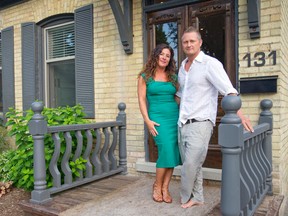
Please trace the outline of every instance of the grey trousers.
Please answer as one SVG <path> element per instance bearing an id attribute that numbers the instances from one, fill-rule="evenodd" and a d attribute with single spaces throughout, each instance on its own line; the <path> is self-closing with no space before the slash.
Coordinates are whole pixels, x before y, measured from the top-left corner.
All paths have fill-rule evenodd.
<path id="1" fill-rule="evenodd" d="M 202 122 L 196 122 L 184 125 L 178 128 L 178 143 L 182 161 L 183 165 L 181 171 L 181 189 L 180 193 L 181 197 L 181 203 L 186 203 L 191 199 L 198 202 L 204 202 L 203 185 L 202 166 L 205 160 L 207 154 L 208 146 L 211 136 L 213 132 L 213 126 L 212 122 L 208 121 Z"/>

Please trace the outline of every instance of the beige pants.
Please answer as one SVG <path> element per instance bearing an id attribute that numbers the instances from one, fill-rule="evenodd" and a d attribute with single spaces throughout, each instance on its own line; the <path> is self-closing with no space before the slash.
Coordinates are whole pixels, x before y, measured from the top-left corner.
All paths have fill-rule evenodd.
<path id="1" fill-rule="evenodd" d="M 181 171 L 181 193 L 180 191 L 181 199 L 181 203 L 187 203 L 191 199 L 198 202 L 204 202 L 203 185 L 202 166 L 205 160 L 207 154 L 208 146 L 211 136 L 213 132 L 213 124 L 209 121 L 205 121 L 203 122 L 196 122 L 184 125 L 178 129 L 178 143 L 182 161 L 183 163 Z"/>

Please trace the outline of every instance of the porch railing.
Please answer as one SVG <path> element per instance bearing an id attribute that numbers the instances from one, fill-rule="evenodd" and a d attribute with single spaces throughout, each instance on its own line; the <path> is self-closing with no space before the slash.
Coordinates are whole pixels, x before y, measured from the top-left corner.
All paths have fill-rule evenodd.
<path id="1" fill-rule="evenodd" d="M 47 126 L 47 123 L 41 113 L 44 107 L 42 103 L 38 102 L 34 102 L 31 107 L 34 112 L 33 117 L 29 123 L 29 129 L 34 141 L 34 189 L 31 194 L 31 198 L 30 202 L 39 204 L 44 203 L 52 199 L 50 195 L 65 190 L 119 173 L 126 174 L 127 170 L 126 132 L 126 115 L 125 111 L 126 105 L 120 102 L 118 106 L 119 112 L 116 121 L 104 122 L 91 124 L 52 126 Z M 46 168 L 44 147 L 45 147 L 44 139 L 47 134 L 53 137 L 55 148 L 49 166 L 49 171 L 53 179 L 53 186 L 47 189 L 46 174 Z M 80 177 L 76 178 L 72 176 L 71 168 L 69 164 L 71 160 L 74 161 L 81 157 L 88 162 L 84 162 L 86 168 L 83 172 L 79 169 Z M 64 155 L 60 158 L 60 150 L 65 149 Z M 64 141 L 61 141 L 60 134 L 64 134 Z M 115 154 L 117 148 L 119 154 Z M 60 159 L 61 167 L 58 166 Z M 60 167 L 62 172 L 59 171 Z"/>
<path id="2" fill-rule="evenodd" d="M 272 195 L 272 139 L 273 119 L 271 110 L 272 106 L 272 101 L 267 99 L 261 101 L 260 106 L 262 110 L 260 114 L 258 125 L 254 127 L 254 132 L 252 133 L 243 130 L 243 126 L 240 119 L 237 115 L 237 111 L 241 108 L 241 101 L 239 97 L 233 96 L 225 96 L 222 101 L 222 107 L 225 112 L 225 116 L 221 119 L 221 123 L 219 126 L 219 144 L 221 145 L 222 155 L 222 176 L 221 199 L 221 211 L 223 216 L 240 216 L 253 215 L 256 210 L 266 195 Z"/>

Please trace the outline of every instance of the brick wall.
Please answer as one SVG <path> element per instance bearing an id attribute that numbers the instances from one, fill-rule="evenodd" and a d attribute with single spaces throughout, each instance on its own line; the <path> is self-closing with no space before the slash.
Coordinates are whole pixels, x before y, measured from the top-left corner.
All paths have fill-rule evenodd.
<path id="1" fill-rule="evenodd" d="M 75 9 L 93 3 L 94 7 L 94 60 L 95 104 L 96 122 L 111 120 L 115 119 L 118 112 L 118 102 L 125 102 L 127 107 L 126 109 L 127 115 L 127 136 L 128 164 L 130 174 L 136 174 L 135 165 L 135 161 L 139 158 L 144 160 L 145 155 L 144 150 L 144 124 L 138 107 L 137 94 L 137 74 L 142 69 L 143 63 L 142 17 L 141 0 L 133 0 L 133 36 L 134 49 L 133 54 L 129 55 L 125 54 L 120 38 L 117 25 L 109 3 L 102 0 L 83 0 L 79 1 L 75 0 L 67 0 L 63 1 L 55 0 L 31 0 L 22 4 L 16 5 L 1 11 L 0 22 L 0 30 L 10 26 L 14 26 L 15 83 L 16 109 L 22 109 L 22 88 L 21 45 L 21 23 L 28 22 L 38 22 L 50 16 L 62 13 L 73 13 Z"/>
<path id="2" fill-rule="evenodd" d="M 284 122 L 287 121 L 287 59 L 287 51 L 287 38 L 280 35 L 287 35 L 287 10 L 288 5 L 286 1 L 282 0 L 260 0 L 260 10 L 261 30 L 259 39 L 250 39 L 249 34 L 248 27 L 247 0 L 239 0 L 239 62 L 240 66 L 239 71 L 239 78 L 244 77 L 252 77 L 278 75 L 277 86 L 277 93 L 247 94 L 242 94 L 242 109 L 250 118 L 253 122 L 253 124 L 257 124 L 258 119 L 258 115 L 260 111 L 259 106 L 259 102 L 263 99 L 268 98 L 273 101 L 273 106 L 272 110 L 274 119 L 273 144 L 273 180 L 274 192 L 277 193 L 287 194 L 287 166 L 285 162 L 288 158 L 287 131 L 287 124 Z M 256 52 L 264 52 L 266 56 L 266 64 L 261 67 L 256 67 L 252 64 L 250 68 L 247 65 L 247 60 L 242 59 L 247 53 L 251 53 L 251 61 L 258 61 L 252 57 Z M 276 65 L 272 65 L 272 59 L 267 56 L 272 51 L 276 51 Z"/>
<path id="3" fill-rule="evenodd" d="M 288 118 L 288 94 L 287 90 L 288 84 L 287 76 L 288 72 L 288 61 L 287 63 L 288 55 L 287 51 L 288 49 L 288 41 L 287 37 L 288 33 L 288 2 L 283 0 L 282 0 L 280 10 L 281 17 L 280 18 L 281 26 L 280 35 L 283 37 L 280 37 L 280 46 L 281 48 L 279 56 L 280 58 L 281 80 L 280 86 L 281 90 L 280 99 L 280 106 L 281 106 L 279 122 L 280 124 L 280 131 L 279 136 L 280 134 L 279 144 L 281 151 L 279 155 L 279 174 L 281 181 L 281 186 L 280 193 L 287 195 L 288 193 L 288 162 L 287 164 L 288 158 L 288 124 L 287 126 Z"/>

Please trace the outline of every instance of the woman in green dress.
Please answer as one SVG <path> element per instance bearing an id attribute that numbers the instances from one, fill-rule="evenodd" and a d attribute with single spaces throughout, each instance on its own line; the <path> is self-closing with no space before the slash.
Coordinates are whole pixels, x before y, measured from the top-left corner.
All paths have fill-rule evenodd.
<path id="1" fill-rule="evenodd" d="M 169 184 L 175 167 L 181 164 L 180 153 L 179 153 L 177 137 L 177 124 L 179 112 L 179 108 L 175 98 L 175 94 L 177 90 L 177 76 L 175 73 L 175 66 L 174 53 L 172 48 L 165 44 L 159 44 L 152 52 L 143 70 L 139 73 L 138 80 L 138 98 L 140 110 L 149 132 L 154 138 L 158 151 L 158 158 L 156 164 L 156 179 L 153 185 L 153 200 L 157 202 L 162 202 L 171 203 L 172 199 L 168 189 L 169 189 Z"/>

